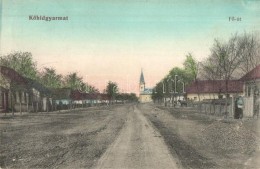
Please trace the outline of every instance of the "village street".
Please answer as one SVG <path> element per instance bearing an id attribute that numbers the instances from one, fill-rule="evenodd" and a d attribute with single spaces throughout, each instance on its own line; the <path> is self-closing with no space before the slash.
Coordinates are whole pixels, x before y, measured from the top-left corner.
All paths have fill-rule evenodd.
<path id="1" fill-rule="evenodd" d="M 134 169 L 145 168 L 163 168 L 167 169 L 176 168 L 255 168 L 259 168 L 259 124 L 257 120 L 246 120 L 248 121 L 234 120 L 229 122 L 225 121 L 221 121 L 194 113 L 193 108 L 182 108 L 176 109 L 166 108 L 151 103 L 147 104 L 132 104 L 104 106 L 45 113 L 29 113 L 22 115 L 18 114 L 14 117 L 1 115 L 0 120 L 0 128 L 1 132 L 0 141 L 0 168 L 92 168 L 96 169 L 107 168 L 116 169 L 129 168 Z"/>
<path id="2" fill-rule="evenodd" d="M 127 121 L 124 126 L 115 142 L 110 146 L 106 152 L 102 157 L 95 169 L 124 169 L 128 168 L 137 169 L 155 169 L 159 168 L 162 169 L 181 168 L 178 164 L 177 159 L 173 159 L 162 138 L 161 137 L 160 133 L 157 132 L 147 120 L 137 106 L 133 106 L 132 111 L 128 114 Z"/>

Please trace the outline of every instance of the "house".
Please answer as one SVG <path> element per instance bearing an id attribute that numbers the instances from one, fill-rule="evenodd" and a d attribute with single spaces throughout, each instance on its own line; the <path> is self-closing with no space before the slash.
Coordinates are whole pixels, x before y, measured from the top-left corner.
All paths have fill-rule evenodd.
<path id="1" fill-rule="evenodd" d="M 79 107 L 89 106 L 93 106 L 93 105 L 98 103 L 99 99 L 99 95 L 95 93 L 87 93 L 81 92 L 77 90 L 76 90 L 72 91 L 72 92 L 70 96 L 72 100 L 74 106 Z"/>
<path id="2" fill-rule="evenodd" d="M 48 111 L 52 110 L 52 104 L 53 104 L 51 96 L 51 91 L 43 85 L 36 81 L 31 79 L 27 79 L 28 82 L 27 83 L 30 93 L 31 98 L 31 102 L 32 108 L 34 112 L 41 111 Z"/>
<path id="3" fill-rule="evenodd" d="M 234 96 L 235 95 L 243 95 L 243 81 L 237 80 L 230 80 L 229 79 L 227 89 L 226 86 L 226 81 L 224 80 L 203 80 L 199 81 L 195 81 L 190 85 L 186 87 L 186 96 L 188 100 L 201 101 L 205 99 L 211 99 L 224 98 L 226 93 L 228 93 L 230 97 Z"/>
<path id="4" fill-rule="evenodd" d="M 152 94 L 153 90 L 149 88 L 146 88 L 145 83 L 143 72 L 142 70 L 141 72 L 139 84 L 139 102 L 143 103 L 148 102 L 152 102 Z"/>
<path id="5" fill-rule="evenodd" d="M 1 89 L 0 87 L 1 99 L 1 109 L 6 112 L 11 110 L 12 111 L 16 111 L 14 110 L 18 105 L 21 109 L 22 104 L 24 104 L 28 103 L 29 99 L 28 96 L 27 79 L 22 76 L 12 69 L 4 66 L 0 66 L 0 83 Z"/>
<path id="6" fill-rule="evenodd" d="M 0 86 L 0 112 L 6 112 L 8 109 L 8 104 L 9 106 L 8 99 L 9 101 L 8 96 L 8 90 Z"/>
<path id="7" fill-rule="evenodd" d="M 241 78 L 241 79 L 239 80 L 244 82 L 243 90 L 244 96 L 244 115 L 254 117 L 252 116 L 256 116 L 258 117 L 260 112 L 259 108 L 260 102 L 260 95 L 259 97 L 260 89 L 260 65 L 259 65 L 256 67 Z"/>
<path id="8" fill-rule="evenodd" d="M 72 108 L 72 100 L 71 96 L 72 90 L 69 88 L 58 88 L 56 89 L 51 89 L 53 104 L 53 109 L 55 110 L 68 109 Z"/>
<path id="9" fill-rule="evenodd" d="M 227 90 L 226 88 L 225 81 L 223 80 L 215 80 L 209 81 L 211 80 L 198 81 L 194 82 L 186 88 L 187 98 L 187 99 L 191 100 L 198 101 L 200 97 L 200 101 L 209 99 L 213 99 L 224 98 L 226 91 L 229 95 L 229 96 L 234 98 L 233 100 L 240 97 L 236 97 L 238 96 L 242 96 L 243 103 L 241 108 L 242 108 L 244 117 L 258 117 L 260 112 L 260 65 L 256 67 L 241 78 L 238 80 L 229 80 Z M 236 108 L 235 104 L 235 102 L 231 108 L 232 109 Z"/>
<path id="10" fill-rule="evenodd" d="M 1 111 L 7 112 L 10 111 L 14 112 L 15 111 L 25 112 L 25 111 L 29 112 L 30 111 L 43 111 L 42 95 L 43 96 L 47 97 L 46 96 L 50 94 L 47 89 L 42 85 L 35 81 L 24 77 L 14 70 L 8 67 L 2 66 L 0 66 L 0 95 L 1 99 L 0 104 Z M 45 110 L 47 110 L 47 101 L 45 104 Z"/>

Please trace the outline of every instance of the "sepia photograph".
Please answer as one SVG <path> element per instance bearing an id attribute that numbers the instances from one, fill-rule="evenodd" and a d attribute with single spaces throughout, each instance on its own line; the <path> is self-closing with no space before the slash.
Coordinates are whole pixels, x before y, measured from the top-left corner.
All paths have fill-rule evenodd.
<path id="1" fill-rule="evenodd" d="M 0 0 L 0 169 L 260 169 L 260 0 Z"/>

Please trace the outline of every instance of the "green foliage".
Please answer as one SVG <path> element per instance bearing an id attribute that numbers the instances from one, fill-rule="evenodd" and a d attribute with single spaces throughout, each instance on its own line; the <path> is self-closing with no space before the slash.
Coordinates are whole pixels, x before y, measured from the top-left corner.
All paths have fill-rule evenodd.
<path id="1" fill-rule="evenodd" d="M 61 88 L 62 86 L 62 82 L 63 84 L 62 77 L 63 79 L 62 75 L 56 73 L 56 70 L 53 68 L 49 68 L 45 67 L 43 72 L 41 73 L 40 74 L 40 82 L 47 87 L 52 88 Z"/>
<path id="2" fill-rule="evenodd" d="M 99 93 L 99 90 L 95 87 L 91 85 L 88 85 L 87 83 L 87 92 L 90 93 Z"/>
<path id="3" fill-rule="evenodd" d="M 114 100 L 119 90 L 117 83 L 109 81 L 106 87 L 106 92 L 110 98 L 111 99 L 113 100 L 113 98 Z"/>
<path id="4" fill-rule="evenodd" d="M 81 90 L 85 90 L 86 87 L 82 80 L 82 77 L 78 77 L 80 76 L 76 73 L 78 72 L 72 72 L 74 73 L 69 73 L 69 74 L 65 76 L 64 81 L 64 87 L 66 87 L 70 88 L 74 90 L 80 89 Z"/>
<path id="5" fill-rule="evenodd" d="M 116 100 L 127 101 L 134 102 L 138 101 L 138 98 L 135 93 L 129 93 L 131 94 L 127 93 L 120 93 L 116 95 Z"/>
<path id="6" fill-rule="evenodd" d="M 194 80 L 195 76 L 195 72 L 197 68 L 197 64 L 195 59 L 190 55 L 190 54 L 186 56 L 186 60 L 184 63 L 184 69 L 177 67 L 172 68 L 166 76 L 158 83 L 156 85 L 154 88 L 152 95 L 152 99 L 155 101 L 156 100 L 161 100 L 166 97 L 170 97 L 176 93 L 183 93 L 183 87 L 185 91 L 185 86 L 189 84 Z"/>
<path id="7" fill-rule="evenodd" d="M 198 63 L 195 58 L 191 55 L 191 54 L 190 52 L 187 56 L 186 54 L 186 59 L 183 64 L 184 65 L 184 69 L 186 72 L 186 73 L 190 75 L 193 80 L 196 80 L 197 79 L 198 71 Z"/>
<path id="8" fill-rule="evenodd" d="M 159 83 L 157 83 L 153 90 L 152 97 L 152 98 L 155 102 L 156 100 L 159 101 L 164 98 L 163 87 L 163 83 L 161 82 Z"/>
<path id="9" fill-rule="evenodd" d="M 59 88 L 66 87 L 70 88 L 74 90 L 80 90 L 84 92 L 95 93 L 99 93 L 98 89 L 91 85 L 84 83 L 82 77 L 79 76 L 77 72 L 70 73 L 64 77 L 60 74 L 58 74 L 54 68 L 51 68 L 45 67 L 42 72 L 38 72 L 36 63 L 33 59 L 32 54 L 28 52 L 15 52 L 2 56 L 0 56 L 0 65 L 8 67 L 13 69 L 23 76 L 27 78 L 32 79 L 38 81 L 45 86 L 49 88 Z M 3 79 L 4 78 L 0 76 L 0 83 L 1 87 L 6 85 L 5 79 Z"/>
<path id="10" fill-rule="evenodd" d="M 37 66 L 36 62 L 33 61 L 32 54 L 28 52 L 14 52 L 0 57 L 0 63 L 2 66 L 6 66 L 13 69 L 23 76 L 34 80 L 38 79 L 37 72 Z"/>

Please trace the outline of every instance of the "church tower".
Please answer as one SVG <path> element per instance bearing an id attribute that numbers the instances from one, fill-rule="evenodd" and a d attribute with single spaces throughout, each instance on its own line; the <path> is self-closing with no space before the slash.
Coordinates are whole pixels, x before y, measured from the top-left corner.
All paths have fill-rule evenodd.
<path id="1" fill-rule="evenodd" d="M 139 84 L 139 89 L 140 93 L 144 92 L 145 88 L 145 82 L 143 72 L 143 70 L 141 70 L 141 72 Z"/>

